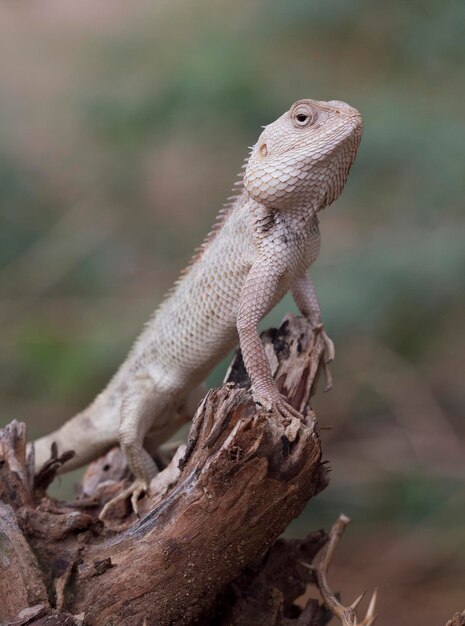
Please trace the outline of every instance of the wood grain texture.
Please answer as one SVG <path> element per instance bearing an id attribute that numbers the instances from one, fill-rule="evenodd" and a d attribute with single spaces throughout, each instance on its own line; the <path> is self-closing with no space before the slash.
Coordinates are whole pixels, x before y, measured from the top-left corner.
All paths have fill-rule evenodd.
<path id="1" fill-rule="evenodd" d="M 121 452 L 117 448 L 90 466 L 78 490 L 80 496 L 72 502 L 59 503 L 46 496 L 45 486 L 50 480 L 52 466 L 56 470 L 64 459 L 54 458 L 34 482 L 25 455 L 25 428 L 15 422 L 0 433 L 0 493 L 6 514 L 0 518 L 0 534 L 7 537 L 10 553 L 16 556 L 0 569 L 0 587 L 14 600 L 0 605 L 1 624 L 39 624 L 46 616 L 59 624 L 86 624 L 90 626 L 194 624 L 245 625 L 253 613 L 256 624 L 312 624 L 320 626 L 328 622 L 328 615 L 315 600 L 302 609 L 293 603 L 312 581 L 312 572 L 300 562 L 310 563 L 327 538 L 324 533 L 315 533 L 300 542 L 275 542 L 289 523 L 326 484 L 327 476 L 321 457 L 317 423 L 308 401 L 318 372 L 309 370 L 310 356 L 322 347 L 304 319 L 289 317 L 279 329 L 266 332 L 263 339 L 278 386 L 292 405 L 305 416 L 304 421 L 284 420 L 257 408 L 251 398 L 248 381 L 239 354 L 235 357 L 223 387 L 209 392 L 195 415 L 186 447 L 182 447 L 152 483 L 150 494 L 140 501 L 141 519 L 136 518 L 125 504 L 114 508 L 105 526 L 97 518 L 103 504 L 129 484 L 130 477 Z"/>

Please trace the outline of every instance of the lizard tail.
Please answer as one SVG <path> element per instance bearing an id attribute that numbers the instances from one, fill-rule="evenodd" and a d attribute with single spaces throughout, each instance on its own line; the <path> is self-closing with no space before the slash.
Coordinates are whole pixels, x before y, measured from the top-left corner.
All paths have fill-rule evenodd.
<path id="1" fill-rule="evenodd" d="M 39 439 L 34 442 L 35 460 L 35 469 L 36 473 L 51 456 L 51 446 L 56 443 L 58 455 L 72 449 L 76 453 L 73 458 L 66 462 L 60 472 L 66 472 L 79 468 L 99 457 L 118 442 L 118 430 L 119 420 L 117 415 L 108 415 L 108 409 L 98 412 L 94 402 L 86 409 L 75 416 L 54 432 Z"/>

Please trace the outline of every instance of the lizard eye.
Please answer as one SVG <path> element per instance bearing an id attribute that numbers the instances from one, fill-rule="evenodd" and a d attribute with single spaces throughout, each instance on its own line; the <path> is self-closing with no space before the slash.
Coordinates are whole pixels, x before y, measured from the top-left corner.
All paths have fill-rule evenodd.
<path id="1" fill-rule="evenodd" d="M 313 123 L 314 119 L 314 116 L 311 110 L 307 107 L 303 108 L 297 108 L 292 117 L 294 122 L 295 126 L 300 127 L 305 127 Z"/>

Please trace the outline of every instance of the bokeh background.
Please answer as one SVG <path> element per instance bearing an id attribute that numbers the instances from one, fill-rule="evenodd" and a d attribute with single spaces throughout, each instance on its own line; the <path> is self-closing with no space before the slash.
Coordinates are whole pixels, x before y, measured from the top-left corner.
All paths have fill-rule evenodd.
<path id="1" fill-rule="evenodd" d="M 322 215 L 323 252 L 312 272 L 321 300 L 325 323 L 337 346 L 334 390 L 316 399 L 325 455 L 332 465 L 332 483 L 287 531 L 294 536 L 331 523 L 342 510 L 354 520 L 339 549 L 330 578 L 348 602 L 366 588 L 380 588 L 380 626 L 440 626 L 465 603 L 464 287 L 465 261 L 464 231 L 465 125 L 463 80 L 465 4 L 459 0 L 250 0 L 246 2 L 115 0 L 53 0 L 2 4 L 0 8 L 0 422 L 26 419 L 33 437 L 50 431 L 87 403 L 100 390 L 125 355 L 134 337 L 208 230 L 259 130 L 300 98 L 343 99 L 360 109 L 367 125 L 359 154 L 343 196 Z M 275 324 L 295 306 L 289 297 L 265 321 Z M 210 376 L 211 385 L 220 384 L 225 363 Z M 69 494 L 70 478 L 63 478 L 56 493 Z"/>

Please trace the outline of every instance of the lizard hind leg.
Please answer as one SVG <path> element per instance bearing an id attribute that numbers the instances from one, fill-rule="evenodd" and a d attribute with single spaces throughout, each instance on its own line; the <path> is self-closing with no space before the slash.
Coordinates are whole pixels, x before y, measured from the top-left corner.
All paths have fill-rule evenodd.
<path id="1" fill-rule="evenodd" d="M 137 500 L 149 487 L 151 479 L 158 473 L 158 468 L 153 458 L 144 447 L 144 441 L 147 434 L 152 427 L 166 423 L 167 418 L 172 412 L 172 394 L 158 389 L 152 380 L 143 378 L 133 385 L 123 398 L 121 405 L 121 418 L 119 432 L 119 439 L 120 445 L 135 479 L 131 486 L 106 504 L 99 515 L 100 519 L 104 518 L 110 508 L 119 502 L 125 500 L 130 496 L 132 509 L 138 514 Z"/>
<path id="2" fill-rule="evenodd" d="M 173 406 L 171 412 L 165 412 L 166 418 L 163 423 L 159 420 L 155 421 L 152 425 L 144 440 L 144 447 L 155 460 L 161 471 L 168 464 L 181 442 L 169 442 L 164 445 L 160 445 L 168 441 L 181 427 L 192 420 L 200 403 L 209 389 L 203 382 L 188 392 L 185 398 L 180 405 Z"/>

